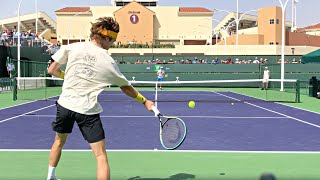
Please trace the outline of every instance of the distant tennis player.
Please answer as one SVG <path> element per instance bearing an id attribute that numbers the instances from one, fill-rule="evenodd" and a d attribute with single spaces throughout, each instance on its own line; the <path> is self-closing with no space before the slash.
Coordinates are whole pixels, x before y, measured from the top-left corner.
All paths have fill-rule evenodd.
<path id="1" fill-rule="evenodd" d="M 53 62 L 48 69 L 48 73 L 57 77 L 64 79 L 64 83 L 62 88 L 62 92 L 56 104 L 57 108 L 56 120 L 52 123 L 52 127 L 56 134 L 54 142 L 52 146 L 50 154 L 49 167 L 47 180 L 57 180 L 55 170 L 60 159 L 62 149 L 66 141 L 68 134 L 71 133 L 75 121 L 78 125 L 80 130 L 84 138 L 90 145 L 96 159 L 97 165 L 97 180 L 110 180 L 110 171 L 107 158 L 105 143 L 105 133 L 100 118 L 100 114 L 103 110 L 101 106 L 97 101 L 99 93 L 101 93 L 108 84 L 114 84 L 120 87 L 125 94 L 135 99 L 144 105 L 148 110 L 152 110 L 153 103 L 141 95 L 128 81 L 120 71 L 113 58 L 109 55 L 107 51 L 116 40 L 119 29 L 119 25 L 112 17 L 102 17 L 92 24 L 90 37 L 92 42 L 76 43 L 64 46 L 52 56 Z M 64 72 L 59 68 L 66 63 L 66 71 Z"/>
<path id="2" fill-rule="evenodd" d="M 164 72 L 162 65 L 159 70 L 157 72 L 157 81 L 161 82 L 164 81 L 165 71 Z M 159 86 L 162 91 L 162 85 L 160 82 Z"/>
<path id="3" fill-rule="evenodd" d="M 270 73 L 267 66 L 266 68 L 265 66 L 263 77 L 262 86 L 261 90 L 266 90 L 268 87 L 268 82 L 270 77 Z"/>

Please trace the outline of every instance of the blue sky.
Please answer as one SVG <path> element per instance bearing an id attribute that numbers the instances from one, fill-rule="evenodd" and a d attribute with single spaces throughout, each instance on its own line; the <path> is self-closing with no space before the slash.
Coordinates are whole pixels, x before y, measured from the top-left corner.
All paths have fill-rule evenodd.
<path id="1" fill-rule="evenodd" d="M 51 0 L 53 1 L 45 0 L 38 0 L 38 10 L 46 13 L 55 20 L 56 18 L 54 12 L 59 9 L 70 6 L 109 6 L 111 1 L 112 0 Z M 210 9 L 221 9 L 231 11 L 236 11 L 236 0 L 159 0 L 159 5 L 162 6 L 200 7 L 204 7 Z M 299 0 L 297 8 L 297 27 L 303 27 L 320 23 L 320 13 L 319 9 L 320 5 L 320 0 Z M 268 6 L 280 6 L 279 0 L 239 0 L 239 11 L 242 12 Z M 11 0 L 1 4 L 3 5 L 0 12 L 0 19 L 16 16 L 18 4 L 20 0 Z M 21 7 L 21 14 L 31 13 L 35 12 L 35 0 L 23 0 Z M 287 7 L 287 21 L 291 21 L 291 0 L 289 0 Z M 222 19 L 226 14 L 222 12 L 217 12 L 213 17 L 217 19 Z M 284 2 L 287 0 L 281 0 Z"/>

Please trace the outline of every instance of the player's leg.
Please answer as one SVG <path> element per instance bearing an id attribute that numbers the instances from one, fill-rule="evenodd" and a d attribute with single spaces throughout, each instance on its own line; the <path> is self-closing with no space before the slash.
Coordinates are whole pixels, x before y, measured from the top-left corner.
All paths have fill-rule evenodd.
<path id="1" fill-rule="evenodd" d="M 266 80 L 264 78 L 262 81 L 262 86 L 261 90 L 264 90 L 265 86 L 265 84 Z"/>
<path id="2" fill-rule="evenodd" d="M 99 114 L 93 115 L 89 115 L 77 114 L 76 116 L 76 120 L 83 136 L 88 142 L 90 145 L 95 156 L 97 164 L 97 180 L 109 180 L 110 178 L 110 170 L 107 159 L 105 143 L 105 135 L 104 131 Z"/>
<path id="3" fill-rule="evenodd" d="M 268 80 L 266 80 L 265 87 L 266 91 L 268 88 Z"/>
<path id="4" fill-rule="evenodd" d="M 162 84 L 160 82 L 160 88 L 162 91 Z M 163 81 L 163 77 L 162 79 L 161 77 L 159 81 L 162 82 Z"/>
<path id="5" fill-rule="evenodd" d="M 110 170 L 107 157 L 105 144 L 105 140 L 104 139 L 94 143 L 90 143 L 90 145 L 95 156 L 97 165 L 97 180 L 109 180 L 110 178 Z"/>
<path id="6" fill-rule="evenodd" d="M 159 83 L 161 78 L 158 77 L 157 80 L 158 82 L 157 87 L 158 89 L 158 85 L 160 88 L 160 84 Z"/>
<path id="7" fill-rule="evenodd" d="M 68 134 L 66 133 L 60 134 L 62 133 L 56 133 L 55 139 L 50 152 L 49 164 L 51 167 L 55 167 L 57 166 L 61 156 L 61 152 L 64 145 L 67 139 Z"/>
<path id="8" fill-rule="evenodd" d="M 57 133 L 56 132 L 56 136 L 50 152 L 49 163 L 49 167 L 48 171 L 47 180 L 54 180 L 58 179 L 56 177 L 55 167 L 56 168 L 59 162 L 61 155 L 62 149 L 67 139 L 68 134 L 64 133 L 65 134 Z"/>
<path id="9" fill-rule="evenodd" d="M 57 179 L 55 173 L 55 169 L 57 166 L 59 162 L 61 155 L 62 149 L 67 139 L 69 133 L 71 133 L 73 128 L 74 122 L 73 117 L 72 119 L 73 112 L 63 107 L 57 103 L 56 102 L 57 110 L 56 120 L 52 123 L 52 127 L 53 129 L 56 133 L 55 139 L 50 152 L 49 162 L 49 166 L 47 179 L 53 180 Z"/>

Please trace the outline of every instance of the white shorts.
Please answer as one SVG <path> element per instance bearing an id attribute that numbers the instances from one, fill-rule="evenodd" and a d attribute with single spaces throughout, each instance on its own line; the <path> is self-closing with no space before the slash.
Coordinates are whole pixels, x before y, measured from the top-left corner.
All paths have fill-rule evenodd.
<path id="1" fill-rule="evenodd" d="M 270 78 L 264 78 L 262 82 L 265 83 L 267 83 L 269 79 Z"/>

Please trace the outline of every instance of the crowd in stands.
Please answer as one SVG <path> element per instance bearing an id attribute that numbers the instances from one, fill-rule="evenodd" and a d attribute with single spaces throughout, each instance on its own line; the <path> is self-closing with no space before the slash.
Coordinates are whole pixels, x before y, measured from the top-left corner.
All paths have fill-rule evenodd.
<path id="1" fill-rule="evenodd" d="M 115 60 L 119 64 L 269 64 L 268 59 L 264 59 L 262 58 L 258 59 L 258 57 L 255 57 L 255 59 L 247 59 L 249 60 L 244 59 L 240 60 L 242 59 L 237 58 L 234 60 L 230 59 L 232 58 L 224 59 L 215 58 L 211 60 L 205 59 L 198 59 L 196 56 L 194 59 L 190 59 L 172 60 L 173 59 L 165 60 L 158 59 L 152 60 L 140 60 L 138 59 L 133 63 L 122 61 Z M 301 58 L 298 62 L 294 57 L 292 61 L 291 61 L 287 59 L 285 62 L 286 63 L 301 63 Z M 277 63 L 281 63 L 281 59 L 279 59 Z"/>
<path id="2" fill-rule="evenodd" d="M 22 47 L 44 47 L 45 51 L 50 54 L 54 54 L 57 50 L 59 50 L 61 45 L 59 40 L 57 44 L 54 44 L 48 41 L 43 37 L 39 38 L 39 32 L 38 34 L 34 33 L 30 30 L 28 31 L 24 31 L 19 34 L 15 29 L 8 29 L 6 30 L 0 31 L 0 45 L 9 46 L 17 46 L 18 42 L 18 38 L 20 35 L 20 42 Z"/>

